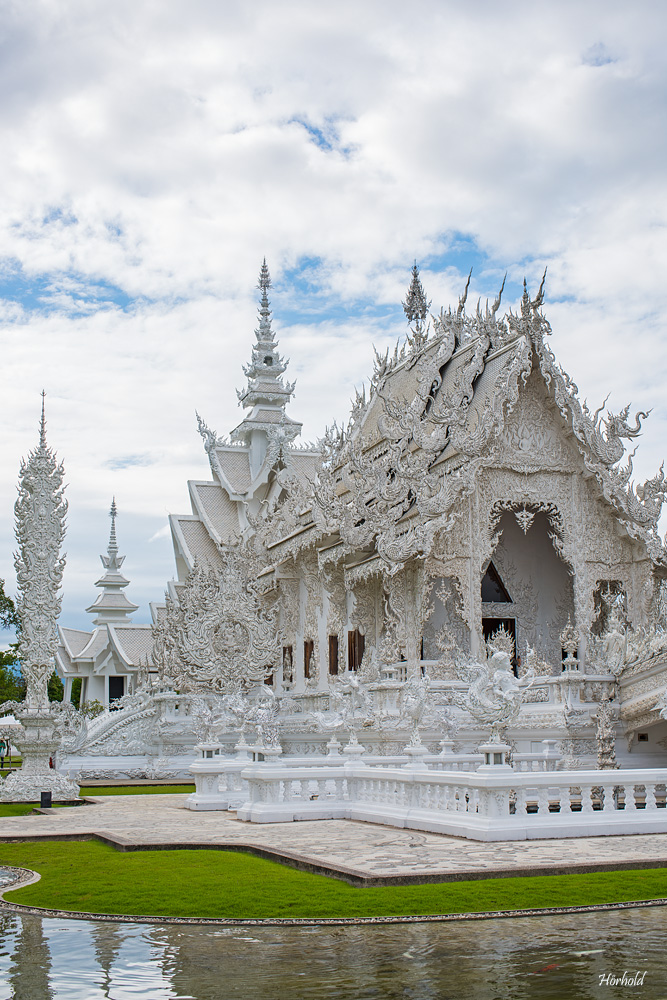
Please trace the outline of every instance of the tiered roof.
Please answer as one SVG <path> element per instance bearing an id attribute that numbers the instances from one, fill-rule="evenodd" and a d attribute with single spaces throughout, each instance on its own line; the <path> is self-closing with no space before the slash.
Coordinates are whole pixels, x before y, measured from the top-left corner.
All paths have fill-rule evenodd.
<path id="1" fill-rule="evenodd" d="M 116 537 L 116 525 L 117 509 L 114 496 L 110 510 L 111 526 L 107 555 L 99 556 L 106 573 L 95 583 L 96 587 L 102 588 L 102 592 L 86 611 L 97 616 L 94 620 L 95 625 L 111 623 L 131 623 L 128 615 L 137 610 L 138 606 L 129 601 L 123 591 L 129 584 L 129 580 L 119 571 L 126 557 L 119 555 Z"/>
<path id="2" fill-rule="evenodd" d="M 262 431 L 270 437 L 276 425 L 281 426 L 284 442 L 289 443 L 299 435 L 302 425 L 286 415 L 285 408 L 293 394 L 295 382 L 284 384 L 282 377 L 287 368 L 287 362 L 280 357 L 272 328 L 271 313 L 268 296 L 271 280 L 265 258 L 260 271 L 258 286 L 261 291 L 259 314 L 259 325 L 255 332 L 256 342 L 253 347 L 251 363 L 243 368 L 249 383 L 245 389 L 237 392 L 239 402 L 246 408 L 250 408 L 251 412 L 230 434 L 231 441 L 251 445 L 253 431 Z"/>
<path id="3" fill-rule="evenodd" d="M 283 378 L 288 362 L 281 357 L 273 330 L 268 292 L 272 280 L 265 260 L 260 271 L 258 286 L 261 292 L 258 323 L 250 364 L 244 367 L 248 386 L 237 393 L 240 404 L 250 411 L 244 419 L 230 434 L 230 441 L 220 439 L 197 413 L 198 424 L 213 476 L 213 482 L 193 481 L 188 483 L 193 514 L 170 516 L 170 522 L 179 579 L 184 581 L 196 561 L 219 565 L 221 547 L 237 543 L 248 526 L 248 515 L 255 517 L 282 489 L 278 478 L 287 475 L 298 480 L 312 479 L 320 452 L 311 447 L 295 448 L 293 443 L 303 425 L 286 414 L 286 407 L 294 392 L 294 382 L 285 382 Z"/>

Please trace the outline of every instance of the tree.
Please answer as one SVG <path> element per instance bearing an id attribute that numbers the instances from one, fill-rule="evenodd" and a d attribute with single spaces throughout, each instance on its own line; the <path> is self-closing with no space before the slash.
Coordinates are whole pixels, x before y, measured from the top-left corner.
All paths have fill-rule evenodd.
<path id="1" fill-rule="evenodd" d="M 0 653 L 0 704 L 6 701 L 21 701 L 25 698 L 26 686 L 17 663 L 10 660 L 12 654 L 5 651 Z"/>
<path id="2" fill-rule="evenodd" d="M 78 677 L 73 679 L 72 683 L 70 700 L 76 709 L 80 707 L 82 679 Z"/>
<path id="3" fill-rule="evenodd" d="M 20 624 L 18 615 L 13 600 L 4 592 L 4 580 L 0 579 L 0 627 L 3 629 L 18 629 Z"/>
<path id="4" fill-rule="evenodd" d="M 22 675 L 18 655 L 18 642 L 10 644 L 9 650 L 0 650 L 0 703 L 8 700 L 21 701 L 25 698 L 26 688 L 26 683 Z M 0 579 L 0 628 L 5 629 L 13 629 L 18 633 L 20 629 L 20 620 L 14 603 L 11 597 L 4 592 L 4 580 Z M 51 702 L 63 700 L 64 692 L 63 684 L 55 669 L 48 683 L 48 697 Z"/>
<path id="5" fill-rule="evenodd" d="M 18 658 L 18 645 L 15 641 L 7 650 L 0 650 L 0 703 L 8 700 L 21 701 L 25 696 L 26 685 L 21 674 Z M 20 623 L 13 600 L 4 590 L 4 580 L 0 579 L 0 627 L 5 630 L 12 629 L 18 630 Z"/>
<path id="6" fill-rule="evenodd" d="M 47 688 L 49 701 L 52 702 L 62 702 L 64 695 L 64 687 L 62 681 L 55 670 L 48 682 Z"/>

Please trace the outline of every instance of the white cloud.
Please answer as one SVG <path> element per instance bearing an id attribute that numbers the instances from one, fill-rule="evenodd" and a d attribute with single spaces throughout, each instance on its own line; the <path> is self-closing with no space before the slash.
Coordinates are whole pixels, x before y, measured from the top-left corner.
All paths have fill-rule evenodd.
<path id="1" fill-rule="evenodd" d="M 5 6 L 0 14 L 0 191 L 0 284 L 8 296 L 0 305 L 5 421 L 0 467 L 0 573 L 11 578 L 11 511 L 19 457 L 35 443 L 40 391 L 46 387 L 50 439 L 66 461 L 71 509 L 65 613 L 90 603 L 110 495 L 116 494 L 123 515 L 118 527 L 136 600 L 160 596 L 171 556 L 161 530 L 165 510 L 189 510 L 185 480 L 208 475 L 193 416 L 195 407 L 222 434 L 240 420 L 235 397 L 255 326 L 254 286 L 259 263 L 266 253 L 277 283 L 273 300 L 282 347 L 298 380 L 293 412 L 311 439 L 347 409 L 349 396 L 371 369 L 371 342 L 387 346 L 402 329 L 401 302 L 413 258 L 428 260 L 422 275 L 435 310 L 457 299 L 470 256 L 477 262 L 470 298 L 495 296 L 506 268 L 514 289 L 525 271 L 533 285 L 549 264 L 547 312 L 553 324 L 555 352 L 592 400 L 612 391 L 611 403 L 655 406 L 636 467 L 648 475 L 659 462 L 667 415 L 662 399 L 666 362 L 664 329 L 667 204 L 664 174 L 666 69 L 662 44 L 667 13 L 656 3 L 456 3 L 437 0 L 347 2 L 184 2 L 91 4 L 85 0 L 30 0 Z M 281 275 L 312 258 L 312 288 L 280 284 Z"/>

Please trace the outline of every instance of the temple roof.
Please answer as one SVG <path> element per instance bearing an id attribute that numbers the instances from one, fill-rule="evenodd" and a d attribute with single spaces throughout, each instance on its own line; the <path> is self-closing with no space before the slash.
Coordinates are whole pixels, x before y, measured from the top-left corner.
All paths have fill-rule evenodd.
<path id="1" fill-rule="evenodd" d="M 632 424 L 627 406 L 620 414 L 592 412 L 578 399 L 576 386 L 557 363 L 546 339 L 552 332 L 540 309 L 543 299 L 543 284 L 533 302 L 525 289 L 520 311 L 497 318 L 500 295 L 491 309 L 465 315 L 465 293 L 456 312 L 441 310 L 430 330 L 414 336 L 390 358 L 378 356 L 369 400 L 359 393 L 347 429 L 327 433 L 324 462 L 313 489 L 296 485 L 287 501 L 270 513 L 264 534 L 275 559 L 338 536 L 349 559 L 375 548 L 394 573 L 411 555 L 425 556 L 436 531 L 454 523 L 456 505 L 476 491 L 480 469 L 508 464 L 523 476 L 555 464 L 595 480 L 598 497 L 611 508 L 622 532 L 643 543 L 655 563 L 665 566 L 665 550 L 656 526 L 667 488 L 664 472 L 636 488 L 631 481 L 632 455 L 627 455 L 622 439 L 636 438 L 645 414 L 637 413 Z M 531 447 L 508 447 L 504 432 L 509 416 L 525 396 L 525 386 L 536 379 L 540 386 L 542 410 L 523 417 L 529 422 L 517 431 Z M 555 445 L 549 460 L 542 448 L 533 446 L 552 425 Z M 294 506 L 312 511 L 307 531 L 294 518 Z"/>
<path id="2" fill-rule="evenodd" d="M 119 655 L 129 666 L 137 667 L 143 664 L 151 665 L 153 649 L 153 637 L 151 625 L 118 626 L 110 625 L 108 630 L 111 641 Z"/>
<path id="3" fill-rule="evenodd" d="M 177 557 L 182 557 L 188 572 L 193 568 L 195 560 L 211 563 L 212 567 L 220 564 L 220 553 L 214 541 L 199 517 L 195 515 L 171 515 L 169 519 Z"/>
<path id="4" fill-rule="evenodd" d="M 202 520 L 217 542 L 226 544 L 234 541 L 239 535 L 241 528 L 239 522 L 238 505 L 218 483 L 192 481 L 188 483 L 194 511 Z"/>

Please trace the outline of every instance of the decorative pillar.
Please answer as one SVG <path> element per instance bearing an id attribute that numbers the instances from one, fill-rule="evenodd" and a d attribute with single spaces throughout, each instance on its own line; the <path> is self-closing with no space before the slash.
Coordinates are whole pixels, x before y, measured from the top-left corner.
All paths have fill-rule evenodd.
<path id="1" fill-rule="evenodd" d="M 13 739 L 22 756 L 22 766 L 3 782 L 0 801 L 39 801 L 41 792 L 50 791 L 54 800 L 72 800 L 79 796 L 79 786 L 49 766 L 60 745 L 57 712 L 48 700 L 48 681 L 54 669 L 54 655 L 57 643 L 56 623 L 61 607 L 60 589 L 65 563 L 60 548 L 65 532 L 66 501 L 63 496 L 64 469 L 46 442 L 43 392 L 39 445 L 21 465 L 18 498 L 15 505 L 16 533 L 19 549 L 15 557 L 18 589 L 17 610 L 20 622 L 19 641 L 19 656 L 26 687 L 25 701 L 19 704 L 6 703 L 21 723 L 21 731 Z"/>

